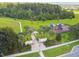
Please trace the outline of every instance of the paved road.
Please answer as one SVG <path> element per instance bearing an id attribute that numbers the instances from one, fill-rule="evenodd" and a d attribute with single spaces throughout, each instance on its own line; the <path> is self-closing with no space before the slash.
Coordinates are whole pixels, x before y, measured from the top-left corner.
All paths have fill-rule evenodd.
<path id="1" fill-rule="evenodd" d="M 79 52 L 72 52 L 74 53 L 70 53 L 64 56 L 61 57 L 79 57 Z"/>
<path id="2" fill-rule="evenodd" d="M 79 57 L 79 45 L 74 47 L 73 47 L 71 52 L 62 56 L 63 57 Z"/>

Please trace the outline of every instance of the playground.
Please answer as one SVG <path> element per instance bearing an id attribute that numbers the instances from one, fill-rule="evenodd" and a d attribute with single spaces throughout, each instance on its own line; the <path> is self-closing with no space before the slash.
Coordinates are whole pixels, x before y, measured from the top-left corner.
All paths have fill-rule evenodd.
<path id="1" fill-rule="evenodd" d="M 30 56 L 31 58 L 32 54 L 34 56 L 43 56 L 41 57 L 48 56 L 46 57 L 54 56 L 58 56 L 68 52 L 74 47 L 72 46 L 75 46 L 79 44 L 79 40 L 78 42 L 75 42 L 71 44 L 62 46 L 62 45 L 58 47 L 55 48 L 50 48 L 50 50 L 48 46 L 47 48 L 44 44 L 44 42 L 48 41 L 47 40 L 47 37 L 43 36 L 45 37 L 41 38 L 38 37 L 38 41 L 37 38 L 34 36 L 37 35 L 38 32 L 39 34 L 38 29 L 40 28 L 41 24 L 42 26 L 51 27 L 50 29 L 53 30 L 51 31 L 57 33 L 55 34 L 59 33 L 68 32 L 69 30 L 69 26 L 74 25 L 78 23 L 79 23 L 79 19 L 78 21 L 79 17 L 78 18 L 79 14 L 75 14 L 76 18 L 72 19 L 73 20 L 69 19 L 60 20 L 61 22 L 60 24 L 58 20 L 54 20 L 40 21 L 36 21 L 32 22 L 27 20 L 17 20 L 19 19 L 15 20 L 13 18 L 9 18 L 3 17 L 5 18 L 0 18 L 0 27 L 9 27 L 13 29 L 16 33 L 23 32 L 27 31 L 26 30 L 26 28 L 25 30 L 26 26 L 32 27 L 37 31 L 32 32 L 29 36 L 32 38 L 30 40 L 24 39 L 26 41 L 24 41 L 26 46 L 27 44 L 31 45 L 31 51 L 36 51 L 32 53 L 30 52 L 29 54 L 29 52 L 22 55 L 23 54 L 17 56 L 28 56 L 26 57 Z M 64 40 L 63 41 L 68 38 L 63 38 Z M 51 46 L 53 47 L 55 45 Z M 63 51 L 64 48 L 65 51 Z M 65 43 L 67 42 L 66 40 Z M 42 50 L 45 49 L 47 50 Z M 68 42 L 70 42 L 69 40 Z M 12 56 L 14 56 L 13 54 Z M 67 36 L 67 33 L 66 34 Z"/>

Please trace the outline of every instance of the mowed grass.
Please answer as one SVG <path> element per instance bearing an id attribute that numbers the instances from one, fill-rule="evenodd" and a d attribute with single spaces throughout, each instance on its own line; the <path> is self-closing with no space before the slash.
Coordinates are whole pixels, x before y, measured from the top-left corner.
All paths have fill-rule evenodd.
<path id="1" fill-rule="evenodd" d="M 46 58 L 47 57 L 55 57 L 66 53 L 70 52 L 73 47 L 77 45 L 79 45 L 79 41 L 72 43 L 68 45 L 63 46 L 52 49 L 47 50 L 43 51 Z"/>
<path id="2" fill-rule="evenodd" d="M 51 23 L 54 24 L 58 24 L 60 22 L 57 20 L 53 20 L 41 21 L 33 21 L 33 22 L 26 20 L 17 20 L 21 22 L 22 22 L 23 30 L 24 31 L 26 30 L 24 28 L 27 26 L 34 27 L 36 30 L 40 28 L 41 25 L 45 26 L 49 26 Z M 61 23 L 66 24 L 73 25 L 79 23 L 79 14 L 74 15 L 76 16 L 76 18 L 70 19 L 60 19 L 61 21 Z"/>
<path id="3" fill-rule="evenodd" d="M 45 26 L 49 26 L 51 24 L 58 24 L 60 22 L 58 20 L 52 20 L 40 21 L 33 21 L 33 22 L 25 20 L 20 20 L 21 23 L 22 21 L 23 31 L 25 31 L 25 27 L 27 26 L 34 27 L 37 31 L 39 29 L 41 25 Z M 77 14 L 76 13 L 75 18 L 71 19 L 60 19 L 61 24 L 62 23 L 65 24 L 74 25 L 78 23 L 79 23 L 79 14 Z"/>
<path id="4" fill-rule="evenodd" d="M 79 14 L 79 10 L 75 10 L 73 11 L 75 14 Z"/>
<path id="5" fill-rule="evenodd" d="M 26 54 L 23 55 L 17 56 L 15 57 L 39 57 L 40 56 L 38 52 L 34 53 Z"/>
<path id="6" fill-rule="evenodd" d="M 19 21 L 19 19 L 15 20 L 13 18 L 1 17 L 0 18 L 0 27 L 10 27 L 11 28 L 17 32 L 19 32 L 20 31 L 18 22 L 22 22 L 23 33 L 24 31 L 25 33 L 25 29 L 27 25 L 28 26 L 35 28 L 37 31 L 39 29 L 41 25 L 45 26 L 49 26 L 51 23 L 54 24 L 58 24 L 60 22 L 57 20 L 53 20 L 39 21 L 33 21 L 33 22 L 28 20 L 24 20 L 20 19 Z M 71 19 L 60 19 L 61 21 L 61 23 L 65 24 L 74 25 L 78 23 L 79 23 L 79 14 L 74 15 L 77 16 L 75 18 Z"/>
<path id="7" fill-rule="evenodd" d="M 3 17 L 1 18 L 0 16 L 0 28 L 9 27 L 11 28 L 17 33 L 20 31 L 18 22 L 17 22 L 11 18 L 7 18 Z"/>

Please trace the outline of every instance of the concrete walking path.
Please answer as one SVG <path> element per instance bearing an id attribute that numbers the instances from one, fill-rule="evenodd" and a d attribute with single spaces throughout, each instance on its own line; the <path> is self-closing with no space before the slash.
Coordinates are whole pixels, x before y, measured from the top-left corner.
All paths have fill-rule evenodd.
<path id="1" fill-rule="evenodd" d="M 66 45 L 79 41 L 79 39 L 77 40 L 76 40 L 69 42 L 64 43 L 57 45 L 45 48 L 46 49 L 42 49 L 42 50 L 46 50 L 55 48 Z"/>
<path id="2" fill-rule="evenodd" d="M 18 22 L 20 27 L 20 31 L 22 34 L 23 30 L 22 32 L 22 26 L 21 22 Z"/>

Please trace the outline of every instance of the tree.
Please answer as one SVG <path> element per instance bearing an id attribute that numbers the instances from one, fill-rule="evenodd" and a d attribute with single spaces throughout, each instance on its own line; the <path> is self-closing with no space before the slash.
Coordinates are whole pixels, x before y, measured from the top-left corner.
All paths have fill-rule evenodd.
<path id="1" fill-rule="evenodd" d="M 0 31 L 0 49 L 3 54 L 6 55 L 10 54 L 15 53 L 19 50 L 19 44 L 17 35 L 12 29 L 8 28 L 1 28 Z"/>
<path id="2" fill-rule="evenodd" d="M 72 26 L 71 25 L 69 35 L 72 40 L 79 39 L 79 24 L 77 24 Z"/>
<path id="3" fill-rule="evenodd" d="M 68 18 L 71 19 L 75 17 L 73 12 L 72 11 L 68 11 L 64 9 L 62 10 L 61 6 L 52 4 L 48 4 L 38 3 L 15 3 L 17 4 L 12 3 L 8 3 L 4 5 L 6 5 L 4 8 L 4 6 L 0 8 L 0 16 L 4 16 L 14 18 L 25 19 L 33 21 L 36 20 L 43 20 L 44 21 L 48 19 L 51 20 L 59 18 L 60 19 L 64 19 Z M 32 23 L 33 23 L 33 22 L 32 21 Z"/>
<path id="4" fill-rule="evenodd" d="M 61 33 L 57 33 L 56 35 L 56 39 L 57 41 L 61 41 L 62 38 Z"/>

